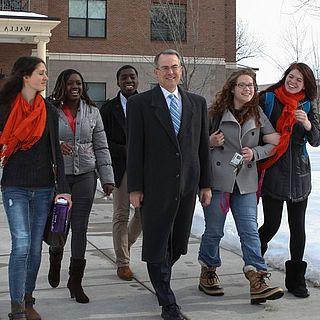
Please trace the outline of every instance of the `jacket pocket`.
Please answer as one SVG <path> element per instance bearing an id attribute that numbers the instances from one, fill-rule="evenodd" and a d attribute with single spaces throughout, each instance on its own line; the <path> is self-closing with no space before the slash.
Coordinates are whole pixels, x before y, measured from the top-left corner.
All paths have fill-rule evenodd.
<path id="1" fill-rule="evenodd" d="M 309 174 L 311 169 L 310 164 L 309 156 L 303 154 L 299 157 L 296 157 L 296 171 L 297 175 L 302 176 L 300 175 L 305 175 Z"/>

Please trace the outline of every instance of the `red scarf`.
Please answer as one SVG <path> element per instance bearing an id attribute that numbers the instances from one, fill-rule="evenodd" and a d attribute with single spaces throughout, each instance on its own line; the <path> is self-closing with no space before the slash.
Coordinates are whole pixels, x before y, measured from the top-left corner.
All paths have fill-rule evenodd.
<path id="1" fill-rule="evenodd" d="M 292 132 L 293 127 L 296 122 L 295 111 L 297 109 L 299 102 L 305 98 L 305 92 L 301 91 L 295 94 L 291 94 L 285 90 L 284 85 L 280 86 L 274 91 L 276 98 L 284 105 L 281 115 L 277 121 L 276 126 L 276 131 L 281 135 L 279 144 L 272 150 L 273 155 L 264 162 L 259 165 L 259 169 L 265 170 L 272 166 L 286 151 L 288 148 L 290 139 Z"/>
<path id="2" fill-rule="evenodd" d="M 5 165 L 11 155 L 19 150 L 28 150 L 40 139 L 44 131 L 46 122 L 46 109 L 44 100 L 38 93 L 35 97 L 32 106 L 25 100 L 20 92 L 16 97 L 12 105 L 10 113 L 0 138 L 0 150 L 1 164 Z"/>

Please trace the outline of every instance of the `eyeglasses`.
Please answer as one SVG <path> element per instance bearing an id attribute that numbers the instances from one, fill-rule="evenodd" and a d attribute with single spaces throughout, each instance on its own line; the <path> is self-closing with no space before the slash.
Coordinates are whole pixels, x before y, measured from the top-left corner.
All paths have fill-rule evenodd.
<path id="1" fill-rule="evenodd" d="M 236 86 L 237 86 L 241 89 L 246 89 L 244 88 L 248 87 L 248 89 L 252 90 L 257 87 L 252 83 L 248 83 L 250 84 L 242 83 L 243 82 L 236 84 Z"/>
<path id="2" fill-rule="evenodd" d="M 167 71 L 172 70 L 174 73 L 174 71 L 178 71 L 181 67 L 180 65 L 172 65 L 174 66 L 169 67 L 171 66 L 163 66 L 156 68 L 159 70 L 165 72 L 169 72 Z"/>

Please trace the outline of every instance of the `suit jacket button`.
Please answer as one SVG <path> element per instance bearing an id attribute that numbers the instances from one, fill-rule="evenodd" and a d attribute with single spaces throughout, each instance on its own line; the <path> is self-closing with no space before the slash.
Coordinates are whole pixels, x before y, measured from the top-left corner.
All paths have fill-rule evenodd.
<path id="1" fill-rule="evenodd" d="M 216 164 L 218 165 L 216 166 L 220 166 L 221 164 L 221 162 L 219 160 Z"/>
<path id="2" fill-rule="evenodd" d="M 176 155 L 178 157 L 181 155 L 177 152 Z"/>
<path id="3" fill-rule="evenodd" d="M 180 174 L 176 174 L 176 178 L 179 178 L 180 176 Z"/>
<path id="4" fill-rule="evenodd" d="M 256 134 L 254 132 L 250 133 L 252 134 L 252 136 Z"/>

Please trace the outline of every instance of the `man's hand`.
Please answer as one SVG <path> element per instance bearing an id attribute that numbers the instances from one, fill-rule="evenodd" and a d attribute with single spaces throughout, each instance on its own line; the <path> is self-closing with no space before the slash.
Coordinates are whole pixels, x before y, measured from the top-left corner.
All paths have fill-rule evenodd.
<path id="1" fill-rule="evenodd" d="M 210 188 L 204 188 L 200 190 L 199 196 L 199 200 L 203 208 L 209 206 L 211 199 L 212 195 L 211 190 Z"/>
<path id="2" fill-rule="evenodd" d="M 129 195 L 131 205 L 132 204 L 134 208 L 140 208 L 142 204 L 143 200 L 143 192 L 137 191 L 135 192 L 131 192 Z"/>
<path id="3" fill-rule="evenodd" d="M 108 196 L 112 193 L 112 192 L 114 188 L 113 184 L 107 183 L 102 186 L 103 190 L 107 197 Z"/>

